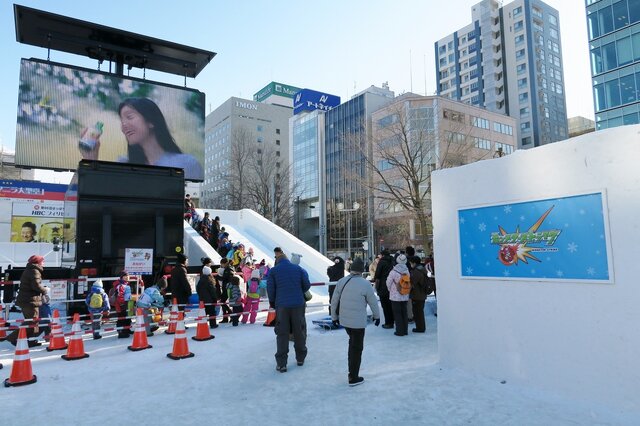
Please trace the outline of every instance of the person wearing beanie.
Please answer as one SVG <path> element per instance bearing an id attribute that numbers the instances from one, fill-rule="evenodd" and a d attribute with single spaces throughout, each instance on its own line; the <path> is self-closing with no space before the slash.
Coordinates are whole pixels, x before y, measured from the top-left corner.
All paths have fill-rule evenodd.
<path id="1" fill-rule="evenodd" d="M 386 282 L 389 274 L 395 265 L 394 260 L 391 256 L 389 250 L 382 250 L 380 259 L 377 266 L 374 276 L 374 281 L 376 290 L 379 297 L 384 316 L 384 323 L 381 328 L 388 329 L 392 329 L 394 326 L 394 318 L 392 306 L 389 296 L 389 291 Z"/>
<path id="2" fill-rule="evenodd" d="M 397 336 L 406 336 L 408 333 L 408 320 L 407 303 L 409 300 L 409 294 L 402 295 L 399 290 L 401 277 L 409 275 L 409 270 L 406 264 L 407 263 L 407 259 L 406 255 L 401 253 L 396 257 L 396 264 L 389 273 L 387 278 L 386 283 L 393 312 L 393 317 L 395 322 L 396 330 L 394 334 Z"/>
<path id="3" fill-rule="evenodd" d="M 344 277 L 346 268 L 345 266 L 345 262 L 341 256 L 335 256 L 333 260 L 335 263 L 327 268 L 327 275 L 329 279 L 328 289 L 329 297 L 329 315 L 331 315 L 331 303 L 333 299 L 333 294 L 335 290 L 336 283 Z"/>
<path id="4" fill-rule="evenodd" d="M 42 285 L 42 277 L 44 265 L 44 258 L 39 255 L 33 255 L 29 258 L 25 269 L 20 278 L 19 292 L 16 298 L 15 303 L 21 310 L 25 320 L 24 324 L 27 328 L 28 345 L 31 347 L 42 345 L 32 338 L 39 336 L 41 332 L 38 328 L 36 324 L 32 324 L 33 318 L 37 316 L 38 310 L 42 303 L 42 296 L 48 292 L 48 289 Z M 6 340 L 15 346 L 17 344 L 18 332 L 18 328 L 7 336 Z"/>
<path id="5" fill-rule="evenodd" d="M 223 317 L 220 323 L 227 323 L 230 321 L 232 310 L 227 303 L 228 297 L 228 288 L 231 284 L 231 280 L 234 275 L 229 261 L 227 258 L 222 258 L 220 262 L 220 267 L 217 273 L 217 279 L 220 285 L 220 308 L 222 309 Z"/>
<path id="6" fill-rule="evenodd" d="M 204 303 L 205 312 L 208 318 L 210 328 L 217 328 L 215 307 L 218 300 L 215 289 L 214 279 L 212 275 L 212 269 L 208 266 L 203 266 L 202 273 L 196 286 L 196 290 L 200 301 Z"/>
<path id="7" fill-rule="evenodd" d="M 91 318 L 92 331 L 94 340 L 101 339 L 102 337 L 100 333 L 101 324 L 103 316 L 108 317 L 110 309 L 110 305 L 107 294 L 104 290 L 102 281 L 98 279 L 93 284 L 85 300 L 86 305 Z"/>
<path id="8" fill-rule="evenodd" d="M 426 330 L 426 323 L 424 313 L 424 306 L 427 296 L 430 292 L 428 286 L 427 274 L 419 256 L 413 256 L 409 258 L 411 268 L 410 273 L 411 284 L 410 301 L 415 322 L 415 328 L 411 329 L 413 333 L 424 333 Z"/>
<path id="9" fill-rule="evenodd" d="M 129 302 L 131 299 L 131 289 L 129 285 L 129 274 L 127 271 L 123 270 L 120 274 L 119 280 L 115 281 L 113 285 L 114 297 L 114 302 L 113 304 L 116 310 L 118 318 L 116 322 L 116 326 L 118 334 L 118 338 L 129 338 L 133 333 L 131 326 L 131 318 L 128 317 L 128 312 Z"/>
<path id="10" fill-rule="evenodd" d="M 173 269 L 172 269 L 169 283 L 172 295 L 177 301 L 179 311 L 184 311 L 185 307 L 189 302 L 189 298 L 192 294 L 191 287 L 187 278 L 187 274 L 188 258 L 181 253 L 176 254 L 177 263 Z"/>
<path id="11" fill-rule="evenodd" d="M 159 277 L 155 285 L 146 288 L 136 303 L 137 307 L 142 309 L 145 320 L 145 326 L 147 337 L 154 336 L 153 332 L 159 328 L 157 324 L 158 320 L 153 319 L 158 316 L 159 310 L 163 308 L 165 304 L 164 297 L 161 292 L 167 288 L 167 276 L 165 275 Z"/>
<path id="12" fill-rule="evenodd" d="M 356 258 L 351 265 L 350 275 L 343 277 L 337 282 L 331 306 L 331 316 L 335 326 L 342 325 L 349 336 L 348 353 L 348 386 L 356 386 L 363 383 L 365 379 L 359 376 L 365 331 L 367 323 L 367 304 L 370 308 L 373 316 L 373 322 L 377 327 L 380 323 L 380 314 L 376 297 L 373 289 L 369 281 L 362 277 L 364 270 L 364 263 L 360 258 Z"/>
<path id="13" fill-rule="evenodd" d="M 247 282 L 247 290 L 241 323 L 246 324 L 248 320 L 251 324 L 255 323 L 260 301 L 259 289 L 261 277 L 260 271 L 257 269 L 253 269 L 249 279 Z"/>

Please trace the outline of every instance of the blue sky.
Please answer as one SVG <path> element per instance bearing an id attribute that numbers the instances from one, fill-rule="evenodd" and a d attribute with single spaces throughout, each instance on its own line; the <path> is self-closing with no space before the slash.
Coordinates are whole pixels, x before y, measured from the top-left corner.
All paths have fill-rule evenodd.
<path id="1" fill-rule="evenodd" d="M 200 0 L 173 1 L 163 0 L 113 0 L 101 3 L 74 1 L 22 0 L 19 4 L 100 24 L 217 52 L 218 54 L 196 79 L 187 79 L 187 86 L 206 93 L 207 113 L 232 96 L 249 98 L 271 80 L 339 95 L 344 100 L 371 85 L 379 86 L 386 80 L 397 95 L 409 90 L 423 95 L 435 92 L 434 45 L 435 41 L 471 22 L 471 7 L 476 0 L 408 0 L 400 2 L 365 0 L 311 2 L 282 0 L 276 2 L 256 1 L 227 2 Z M 568 116 L 580 115 L 593 118 L 584 0 L 546 0 L 549 4 L 560 11 Z M 21 57 L 47 59 L 47 50 L 18 43 L 15 36 L 13 2 L 3 1 L 0 6 L 0 49 L 2 53 L 0 111 L 0 144 L 14 150 L 19 67 Z M 51 61 L 97 69 L 97 60 L 51 51 Z M 183 77 L 147 71 L 147 79 L 178 85 L 184 85 Z M 142 70 L 133 69 L 130 76 L 142 78 Z"/>

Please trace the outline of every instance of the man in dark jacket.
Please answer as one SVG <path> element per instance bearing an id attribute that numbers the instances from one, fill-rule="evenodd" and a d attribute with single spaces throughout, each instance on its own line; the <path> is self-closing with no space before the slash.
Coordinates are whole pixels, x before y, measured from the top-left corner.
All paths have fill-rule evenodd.
<path id="1" fill-rule="evenodd" d="M 177 301 L 179 310 L 184 312 L 184 309 L 187 304 L 192 293 L 191 287 L 187 278 L 187 271 L 188 259 L 184 255 L 179 253 L 177 256 L 177 260 L 178 264 L 172 269 L 170 276 L 170 287 L 172 295 Z"/>
<path id="2" fill-rule="evenodd" d="M 377 293 L 380 299 L 381 306 L 383 310 L 385 323 L 382 327 L 386 329 L 390 329 L 394 328 L 394 320 L 392 307 L 386 282 L 389 273 L 393 268 L 395 263 L 388 250 L 382 250 L 382 256 L 378 263 L 374 277 L 375 284 Z"/>
<path id="3" fill-rule="evenodd" d="M 426 327 L 424 312 L 424 304 L 429 292 L 428 287 L 426 270 L 422 264 L 419 256 L 413 256 L 408 259 L 411 265 L 410 274 L 411 287 L 410 298 L 410 302 L 412 306 L 413 316 L 415 323 L 415 328 L 412 329 L 412 332 L 421 333 L 425 333 Z"/>
<path id="4" fill-rule="evenodd" d="M 24 325 L 27 326 L 27 337 L 30 339 L 40 334 L 34 330 L 35 324 L 32 324 L 32 319 L 37 316 L 39 307 L 42 305 L 42 295 L 47 294 L 47 289 L 41 285 L 43 269 L 44 257 L 37 255 L 33 255 L 28 260 L 25 271 L 21 274 L 19 290 L 15 304 L 21 308 L 25 320 Z M 17 344 L 18 330 L 15 330 L 5 339 L 15 346 Z M 41 345 L 34 340 L 28 340 L 28 347 L 39 346 Z"/>
<path id="5" fill-rule="evenodd" d="M 275 330 L 277 337 L 277 351 L 275 355 L 277 365 L 275 370 L 286 373 L 289 348 L 289 334 L 293 333 L 297 365 L 302 366 L 307 355 L 306 340 L 306 326 L 304 293 L 310 289 L 310 284 L 307 272 L 301 267 L 292 263 L 284 255 L 278 257 L 277 264 L 269 272 L 267 279 L 267 288 L 270 307 L 276 308 L 276 321 Z"/>
<path id="6" fill-rule="evenodd" d="M 328 286 L 329 298 L 329 313 L 331 316 L 331 303 L 336 285 L 337 282 L 345 276 L 345 261 L 339 256 L 334 257 L 334 264 L 327 268 L 327 273 L 330 283 Z"/>

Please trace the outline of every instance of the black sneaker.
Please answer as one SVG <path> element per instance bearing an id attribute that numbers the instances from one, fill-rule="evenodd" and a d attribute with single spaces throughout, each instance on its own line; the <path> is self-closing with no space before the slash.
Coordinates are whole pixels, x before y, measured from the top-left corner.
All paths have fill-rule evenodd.
<path id="1" fill-rule="evenodd" d="M 363 383 L 364 382 L 364 378 L 362 377 L 357 377 L 353 379 L 349 379 L 349 386 L 352 387 L 357 386 Z"/>
<path id="2" fill-rule="evenodd" d="M 386 324 L 382 325 L 382 328 L 386 329 L 390 329 L 394 327 L 394 325 L 392 324 Z"/>
<path id="3" fill-rule="evenodd" d="M 302 366 L 304 365 L 304 361 L 297 361 L 297 366 Z"/>
<path id="4" fill-rule="evenodd" d="M 102 336 L 98 334 L 94 334 L 93 337 L 94 340 L 98 340 L 102 338 Z"/>
<path id="5" fill-rule="evenodd" d="M 285 366 L 277 366 L 276 368 L 276 372 L 277 371 L 282 373 L 287 372 L 287 367 Z"/>
<path id="6" fill-rule="evenodd" d="M 415 322 L 413 318 L 409 319 L 408 318 L 408 323 L 414 323 Z"/>

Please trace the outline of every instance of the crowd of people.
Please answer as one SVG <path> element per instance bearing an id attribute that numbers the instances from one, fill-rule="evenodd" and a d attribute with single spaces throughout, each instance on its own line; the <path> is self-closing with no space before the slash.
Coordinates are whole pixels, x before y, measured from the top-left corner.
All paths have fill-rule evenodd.
<path id="1" fill-rule="evenodd" d="M 295 361 L 298 366 L 303 366 L 307 355 L 306 303 L 310 298 L 310 284 L 308 272 L 299 265 L 301 256 L 291 252 L 291 261 L 280 247 L 274 248 L 274 267 L 264 261 L 257 262 L 250 247 L 246 252 L 242 243 L 225 249 L 229 239 L 217 216 L 212 221 L 206 213 L 199 221 L 192 215 L 191 220 L 203 235 L 223 243 L 217 245 L 220 254 L 224 254 L 217 269 L 210 258 L 203 258 L 200 276 L 195 289 L 199 300 L 204 302 L 210 329 L 218 328 L 218 319 L 235 327 L 241 323 L 255 324 L 262 293 L 267 293 L 270 308 L 275 314 L 276 354 L 276 371 L 286 373 L 290 339 L 294 342 Z M 386 249 L 366 264 L 359 258 L 346 262 L 338 255 L 327 271 L 329 282 L 329 312 L 335 327 L 343 327 L 349 336 L 348 353 L 348 385 L 355 386 L 365 382 L 360 373 L 368 306 L 371 310 L 373 323 L 387 329 L 395 329 L 395 336 L 407 336 L 409 323 L 414 323 L 413 333 L 424 333 L 426 329 L 424 310 L 425 300 L 435 289 L 433 257 L 429 256 L 424 262 L 417 256 L 412 246 L 392 255 Z M 114 309 L 117 317 L 116 328 L 119 338 L 129 338 L 132 334 L 131 320 L 136 307 L 143 310 L 147 336 L 152 336 L 162 318 L 162 309 L 168 305 L 165 295 L 168 291 L 182 312 L 191 302 L 192 289 L 187 276 L 188 258 L 178 253 L 176 264 L 170 274 L 159 277 L 154 285 L 146 288 L 136 299 L 130 285 L 130 277 L 127 271 L 122 271 L 107 293 L 101 280 L 95 281 L 86 296 L 85 300 L 94 339 L 100 339 L 102 324 Z M 21 279 L 16 305 L 21 308 L 28 328 L 29 346 L 40 345 L 35 338 L 48 329 L 46 325 L 40 326 L 39 319 L 51 317 L 47 287 L 41 286 L 44 258 L 34 255 L 29 260 Z M 17 333 L 15 329 L 6 339 L 16 345 Z"/>

